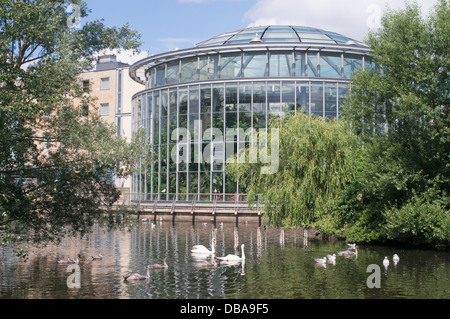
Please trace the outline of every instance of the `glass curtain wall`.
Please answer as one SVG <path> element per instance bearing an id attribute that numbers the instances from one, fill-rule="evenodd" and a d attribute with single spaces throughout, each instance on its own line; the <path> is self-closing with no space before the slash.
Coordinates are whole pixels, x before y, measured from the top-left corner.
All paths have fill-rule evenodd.
<path id="1" fill-rule="evenodd" d="M 139 172 L 134 175 L 133 192 L 143 194 L 142 200 L 196 200 L 211 201 L 217 196 L 220 200 L 231 201 L 242 191 L 237 183 L 226 177 L 224 164 L 227 158 L 233 156 L 251 142 L 251 129 L 264 130 L 268 127 L 271 118 L 284 116 L 289 112 L 301 112 L 326 118 L 339 116 L 339 110 L 349 89 L 348 82 L 324 81 L 279 81 L 245 81 L 184 86 L 162 89 L 155 89 L 147 93 L 139 95 L 133 101 L 133 120 L 136 129 L 140 127 L 147 129 L 148 139 L 152 141 L 153 161 L 148 168 L 140 161 Z"/>

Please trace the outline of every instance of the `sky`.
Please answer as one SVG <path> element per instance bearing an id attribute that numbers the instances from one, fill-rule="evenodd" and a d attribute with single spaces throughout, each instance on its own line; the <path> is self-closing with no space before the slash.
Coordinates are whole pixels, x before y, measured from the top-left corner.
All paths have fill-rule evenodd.
<path id="1" fill-rule="evenodd" d="M 92 20 L 103 19 L 105 24 L 109 26 L 119 26 L 129 23 L 130 27 L 137 30 L 142 36 L 141 54 L 132 57 L 128 52 L 119 53 L 119 60 L 129 63 L 133 63 L 148 55 L 154 55 L 172 50 L 176 48 L 181 49 L 190 48 L 195 44 L 223 33 L 237 30 L 251 26 L 281 24 L 313 27 L 336 32 L 357 40 L 363 41 L 367 35 L 368 29 L 377 29 L 382 12 L 388 7 L 392 9 L 405 8 L 405 0 L 225 0 L 85 0 L 92 11 L 86 20 Z M 415 0 L 422 8 L 422 13 L 425 17 L 438 0 Z"/>

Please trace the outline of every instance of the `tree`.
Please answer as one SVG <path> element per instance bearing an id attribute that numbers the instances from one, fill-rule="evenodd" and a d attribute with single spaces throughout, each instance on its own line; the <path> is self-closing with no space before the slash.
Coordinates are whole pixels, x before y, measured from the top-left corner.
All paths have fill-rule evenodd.
<path id="1" fill-rule="evenodd" d="M 245 187 L 248 194 L 248 200 L 250 204 L 256 201 L 264 203 L 265 216 L 269 219 L 269 223 L 276 226 L 293 227 L 317 227 L 325 231 L 333 232 L 339 223 L 340 217 L 336 215 L 333 208 L 338 194 L 352 178 L 355 162 L 361 148 L 356 137 L 344 122 L 336 119 L 325 120 L 321 118 L 312 118 L 306 114 L 301 113 L 273 120 L 270 127 L 279 128 L 279 154 L 271 154 L 279 157 L 279 170 L 273 174 L 261 174 L 261 169 L 264 165 L 261 161 L 260 146 L 245 149 L 245 163 L 239 163 L 236 157 L 233 163 L 227 163 L 226 167 L 227 173 L 234 177 L 239 183 L 240 187 Z M 258 141 L 269 140 L 267 148 L 271 149 L 271 128 L 267 137 L 259 136 Z M 256 154 L 260 151 L 258 163 L 253 163 L 250 159 L 250 154 Z"/>
<path id="2" fill-rule="evenodd" d="M 5 241 L 16 238 L 22 235 L 35 241 L 54 240 L 67 231 L 85 232 L 100 213 L 99 204 L 112 204 L 120 195 L 110 181 L 113 174 L 120 176 L 127 174 L 127 170 L 117 166 L 122 161 L 127 169 L 133 166 L 131 158 L 140 152 L 136 143 L 129 144 L 122 138 L 114 138 L 114 128 L 103 123 L 99 116 L 91 112 L 86 116 L 81 108 L 74 108 L 74 98 L 83 98 L 82 84 L 77 75 L 92 66 L 94 52 L 112 48 L 135 49 L 139 48 L 139 35 L 126 25 L 120 28 L 108 28 L 100 21 L 89 22 L 78 28 L 72 27 L 73 7 L 83 19 L 89 12 L 85 3 L 80 0 L 2 0 L 0 4 L 0 213 L 0 230 Z M 83 105 L 93 104 L 91 100 L 84 98 Z"/>
<path id="3" fill-rule="evenodd" d="M 341 208 L 347 211 L 348 223 L 354 225 L 347 229 L 347 234 L 353 240 L 399 240 L 405 242 L 421 242 L 417 238 L 428 238 L 427 243 L 448 242 L 450 167 L 450 127 L 448 106 L 450 97 L 448 40 L 450 36 L 450 14 L 448 2 L 441 0 L 427 19 L 422 19 L 418 4 L 407 4 L 406 9 L 399 11 L 387 11 L 382 20 L 382 27 L 377 31 L 370 33 L 367 42 L 373 52 L 373 59 L 381 70 L 358 71 L 354 76 L 351 92 L 345 102 L 343 114 L 365 143 L 364 160 L 353 184 L 347 188 L 348 194 L 343 198 Z M 417 232 L 435 232 L 441 236 L 417 236 Z M 425 220 L 434 227 L 424 227 Z M 435 231 L 446 227 L 448 231 Z M 418 222 L 411 223 L 411 218 Z"/>

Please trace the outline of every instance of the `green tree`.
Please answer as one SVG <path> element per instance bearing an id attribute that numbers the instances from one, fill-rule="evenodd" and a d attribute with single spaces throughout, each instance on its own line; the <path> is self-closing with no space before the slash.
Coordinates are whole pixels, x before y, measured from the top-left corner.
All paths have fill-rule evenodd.
<path id="1" fill-rule="evenodd" d="M 373 58 L 381 71 L 374 70 L 358 71 L 353 78 L 351 92 L 345 102 L 343 114 L 364 142 L 364 160 L 352 185 L 348 187 L 341 207 L 347 214 L 349 227 L 345 230 L 348 237 L 355 240 L 398 240 L 404 242 L 417 242 L 417 232 L 432 232 L 449 224 L 450 143 L 449 100 L 450 96 L 449 85 L 450 64 L 448 51 L 450 34 L 450 14 L 448 1 L 441 0 L 426 19 L 422 18 L 418 4 L 407 4 L 406 9 L 398 11 L 387 11 L 382 19 L 382 28 L 369 34 L 367 42 L 373 52 Z M 421 236 L 429 242 L 448 242 L 448 231 L 440 231 L 441 236 Z M 417 223 L 411 223 L 407 216 L 417 216 Z M 422 211 L 420 216 L 413 214 L 419 207 Z M 434 227 L 424 227 L 423 223 L 432 223 Z"/>
<path id="2" fill-rule="evenodd" d="M 240 186 L 245 186 L 248 194 L 249 202 L 259 201 L 264 204 L 265 215 L 273 226 L 317 227 L 325 231 L 333 232 L 340 224 L 341 217 L 335 214 L 334 207 L 337 196 L 353 175 L 355 162 L 361 149 L 358 140 L 345 123 L 336 119 L 326 120 L 319 118 L 314 118 L 302 113 L 272 120 L 270 127 L 279 128 L 279 154 L 271 154 L 279 157 L 279 170 L 273 174 L 261 174 L 261 168 L 267 164 L 262 163 L 260 156 L 257 163 L 251 163 L 249 155 L 260 152 L 259 148 L 246 148 L 245 153 L 246 158 L 245 163 L 238 163 L 237 159 L 232 163 L 226 165 L 227 173 L 239 181 Z M 267 138 L 269 151 L 271 138 L 269 133 Z M 260 135 L 258 139 L 259 144 L 265 137 Z"/>
<path id="3" fill-rule="evenodd" d="M 79 8 L 80 18 L 85 18 L 89 12 L 85 2 L 78 0 L 2 0 L 0 6 L 0 229 L 4 242 L 22 236 L 38 241 L 56 239 L 67 231 L 85 232 L 99 214 L 99 204 L 110 204 L 118 199 L 119 194 L 110 181 L 113 174 L 120 176 L 127 174 L 133 165 L 132 157 L 141 153 L 136 143 L 128 143 L 122 138 L 114 138 L 114 128 L 105 124 L 95 112 L 86 115 L 83 109 L 75 108 L 73 102 L 75 98 L 83 99 L 83 90 L 78 75 L 91 67 L 94 53 L 104 49 L 138 49 L 140 36 L 126 25 L 120 28 L 108 28 L 100 21 L 89 22 L 79 27 L 73 27 L 74 10 Z M 84 98 L 83 105 L 92 105 L 93 101 Z M 139 133 L 137 140 L 143 138 Z"/>

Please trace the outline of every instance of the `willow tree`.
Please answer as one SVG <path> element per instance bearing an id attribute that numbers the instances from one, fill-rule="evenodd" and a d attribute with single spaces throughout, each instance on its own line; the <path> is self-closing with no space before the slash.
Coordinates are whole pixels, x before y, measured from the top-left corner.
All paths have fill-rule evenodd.
<path id="1" fill-rule="evenodd" d="M 99 204 L 109 204 L 118 198 L 118 192 L 110 181 L 113 174 L 120 176 L 127 173 L 116 164 L 120 161 L 131 164 L 129 155 L 138 151 L 123 139 L 114 137 L 114 129 L 101 121 L 99 115 L 92 111 L 88 115 L 74 106 L 74 98 L 83 99 L 82 84 L 78 77 L 80 73 L 91 68 L 94 53 L 104 49 L 122 48 L 136 50 L 139 46 L 139 35 L 127 26 L 108 28 L 99 20 L 77 26 L 75 22 L 86 17 L 89 12 L 85 3 L 79 0 L 1 0 L 0 6 L 0 229 L 4 242 L 21 236 L 39 241 L 56 238 L 68 230 L 81 233 L 87 230 L 99 213 Z M 93 104 L 91 100 L 84 98 L 83 104 Z"/>
<path id="2" fill-rule="evenodd" d="M 335 213 L 334 206 L 339 193 L 353 176 L 355 161 L 361 149 L 357 139 L 351 132 L 345 123 L 336 119 L 329 119 L 315 118 L 302 113 L 273 120 L 266 137 L 261 132 L 257 139 L 259 144 L 245 150 L 245 161 L 236 159 L 233 163 L 227 163 L 227 172 L 233 176 L 246 191 L 251 204 L 257 201 L 263 206 L 265 215 L 271 225 L 281 226 L 318 227 L 325 231 L 331 231 L 338 226 L 340 219 Z M 279 142 L 279 154 L 271 154 L 279 157 L 278 171 L 274 171 L 269 174 L 263 174 L 262 168 L 267 165 L 261 161 L 261 153 L 265 154 L 269 151 L 260 148 L 262 140 L 270 151 L 272 141 L 271 134 L 273 128 L 278 128 Z M 250 158 L 259 153 L 258 161 L 254 164 Z"/>

